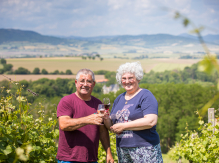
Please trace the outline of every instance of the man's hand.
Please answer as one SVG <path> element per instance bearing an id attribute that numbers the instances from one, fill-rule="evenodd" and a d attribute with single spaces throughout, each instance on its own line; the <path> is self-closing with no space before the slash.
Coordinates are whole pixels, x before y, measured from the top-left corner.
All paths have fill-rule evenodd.
<path id="1" fill-rule="evenodd" d="M 101 124 L 103 121 L 103 116 L 105 115 L 95 113 L 93 114 L 92 114 L 84 118 L 87 118 L 87 122 L 90 124 L 95 125 L 101 125 Z"/>
<path id="2" fill-rule="evenodd" d="M 108 152 L 106 156 L 106 163 L 114 163 L 114 160 L 112 156 L 111 152 Z"/>

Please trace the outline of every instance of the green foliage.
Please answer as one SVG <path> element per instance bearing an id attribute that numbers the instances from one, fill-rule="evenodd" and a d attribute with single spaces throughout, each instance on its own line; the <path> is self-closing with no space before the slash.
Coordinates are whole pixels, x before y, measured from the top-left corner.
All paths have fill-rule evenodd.
<path id="1" fill-rule="evenodd" d="M 116 151 L 116 136 L 115 134 L 110 132 L 109 134 L 110 138 L 110 140 L 111 152 L 114 159 L 114 163 L 118 163 L 118 159 Z M 101 162 L 105 162 L 106 158 L 106 153 L 101 143 L 102 142 L 99 142 L 98 155 L 98 162 L 103 163 Z"/>
<path id="2" fill-rule="evenodd" d="M 4 64 L 4 71 L 11 71 L 13 66 L 12 64 Z"/>
<path id="3" fill-rule="evenodd" d="M 99 71 L 94 71 L 94 74 L 97 75 L 104 75 L 109 72 L 111 71 L 103 70 L 97 70 Z"/>
<path id="4" fill-rule="evenodd" d="M 3 74 L 4 73 L 4 69 L 0 69 L 0 74 Z"/>
<path id="5" fill-rule="evenodd" d="M 55 70 L 55 71 L 50 74 L 59 74 L 59 70 Z"/>
<path id="6" fill-rule="evenodd" d="M 42 69 L 42 72 L 40 73 L 44 74 L 48 74 L 48 71 L 46 69 Z"/>
<path id="7" fill-rule="evenodd" d="M 55 114 L 45 115 L 44 110 L 45 110 L 44 106 L 39 103 L 37 107 L 32 110 L 30 109 L 30 105 L 27 100 L 25 96 L 22 96 L 22 87 L 18 87 L 19 83 L 13 82 L 10 84 L 17 86 L 17 92 L 13 94 L 10 89 L 2 88 L 2 92 L 4 91 L 8 92 L 6 96 L 1 96 L 0 107 L 0 115 L 1 119 L 0 124 L 0 162 L 16 163 L 17 162 L 35 162 L 39 163 L 48 162 L 56 162 L 55 158 L 57 150 L 57 146 L 55 141 L 58 137 L 59 133 L 58 129 L 54 129 L 57 123 L 57 119 Z M 34 109 L 37 113 L 37 118 L 34 118 L 32 113 Z M 56 110 L 55 106 L 52 108 Z"/>
<path id="8" fill-rule="evenodd" d="M 18 69 L 14 71 L 14 74 L 30 74 L 30 71 L 28 69 L 21 67 L 18 68 Z"/>
<path id="9" fill-rule="evenodd" d="M 2 64 L 6 64 L 8 62 L 3 58 L 1 58 L 0 63 Z"/>
<path id="10" fill-rule="evenodd" d="M 69 68 L 67 71 L 66 69 L 66 74 L 69 75 L 73 74 L 71 70 Z"/>
<path id="11" fill-rule="evenodd" d="M 175 145 L 168 153 L 169 156 L 175 160 L 177 160 L 180 158 L 184 158 L 193 162 L 196 162 L 219 163 L 219 127 L 218 123 L 214 128 L 210 123 L 204 123 L 204 121 L 199 117 L 200 118 L 199 123 L 199 127 L 197 131 L 195 131 L 187 130 L 187 133 L 181 135 L 182 138 L 180 142 Z"/>
<path id="12" fill-rule="evenodd" d="M 206 83 L 204 82 L 212 83 L 212 85 L 215 85 L 219 76 L 219 73 L 214 71 L 212 74 L 207 74 L 198 70 L 200 70 L 199 65 L 201 63 L 196 63 L 198 64 L 194 64 L 190 67 L 185 67 L 183 71 L 176 70 L 161 72 L 157 72 L 151 71 L 148 73 L 146 73 L 141 81 L 141 83 L 182 83 L 188 84 L 193 83 L 197 83 L 203 85 Z"/>
<path id="13" fill-rule="evenodd" d="M 107 80 L 108 78 L 108 83 L 107 81 L 106 86 L 109 86 L 116 83 L 116 72 L 112 71 L 111 72 L 109 71 L 104 74 L 104 75 Z"/>
<path id="14" fill-rule="evenodd" d="M 33 71 L 32 74 L 40 74 L 40 70 L 37 66 Z"/>

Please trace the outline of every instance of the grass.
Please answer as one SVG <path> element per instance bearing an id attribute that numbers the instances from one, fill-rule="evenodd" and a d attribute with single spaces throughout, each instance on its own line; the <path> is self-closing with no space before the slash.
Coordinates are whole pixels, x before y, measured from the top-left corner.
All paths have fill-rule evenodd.
<path id="1" fill-rule="evenodd" d="M 101 70 L 103 70 L 116 71 L 120 65 L 125 63 L 128 62 L 134 62 L 139 60 L 137 60 L 125 59 L 112 59 L 103 58 L 105 59 L 101 62 L 98 58 L 94 60 L 82 60 L 81 57 L 63 57 L 59 58 L 25 58 L 7 59 L 7 63 L 13 65 L 13 70 L 18 69 L 18 67 L 22 67 L 26 68 L 30 71 L 32 72 L 36 67 L 40 68 L 40 70 L 45 69 L 49 72 L 53 72 L 53 71 L 57 70 L 65 72 L 68 68 L 69 69 L 75 74 L 79 69 L 84 68 L 88 68 L 94 71 Z M 193 64 L 198 62 L 200 60 L 195 60 L 169 59 L 143 59 L 138 61 L 143 65 L 142 66 L 145 71 L 145 72 L 149 72 L 151 70 L 155 70 L 153 71 L 158 72 L 168 70 L 178 69 L 182 70 L 185 66 L 190 66 Z"/>

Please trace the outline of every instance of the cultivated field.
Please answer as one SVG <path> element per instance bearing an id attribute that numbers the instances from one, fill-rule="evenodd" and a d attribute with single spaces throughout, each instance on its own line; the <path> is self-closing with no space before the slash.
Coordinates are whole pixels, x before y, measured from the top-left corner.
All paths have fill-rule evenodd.
<path id="1" fill-rule="evenodd" d="M 18 69 L 18 67 L 22 67 L 26 68 L 30 71 L 32 72 L 36 67 L 40 68 L 40 70 L 45 69 L 49 72 L 53 72 L 53 71 L 57 70 L 65 72 L 69 68 L 75 75 L 79 69 L 84 68 L 88 68 L 94 71 L 101 70 L 103 70 L 116 71 L 121 64 L 128 62 L 140 61 L 145 72 L 149 72 L 149 71 L 153 70 L 156 72 L 161 72 L 161 71 L 177 69 L 181 70 L 185 67 L 187 66 L 191 66 L 193 64 L 198 62 L 200 60 L 194 59 L 143 59 L 139 60 L 123 59 L 109 59 L 103 58 L 105 59 L 101 62 L 98 58 L 94 60 L 83 60 L 79 57 L 62 57 L 58 58 L 25 58 L 7 59 L 7 63 L 13 65 L 13 70 Z"/>
<path id="2" fill-rule="evenodd" d="M 21 75 L 15 74 L 17 75 L 0 75 L 0 81 L 5 80 L 20 81 L 22 80 L 33 81 L 43 78 L 53 79 L 56 80 L 58 78 L 71 79 L 75 79 L 75 76 L 77 75 Z M 106 79 L 104 77 L 104 75 L 95 75 L 95 80 L 98 82 L 100 80 Z"/>

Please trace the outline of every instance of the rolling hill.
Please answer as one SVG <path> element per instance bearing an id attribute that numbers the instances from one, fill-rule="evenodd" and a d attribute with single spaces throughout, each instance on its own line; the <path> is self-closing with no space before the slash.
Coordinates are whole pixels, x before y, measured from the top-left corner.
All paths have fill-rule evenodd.
<path id="1" fill-rule="evenodd" d="M 204 51 L 196 37 L 186 34 L 176 36 L 168 34 L 138 35 L 125 35 L 109 36 L 87 37 L 80 37 L 72 36 L 66 37 L 48 36 L 42 35 L 36 32 L 32 31 L 28 31 L 13 29 L 0 29 L 0 55 L 4 57 L 5 56 L 29 56 L 33 55 L 52 56 L 56 55 L 64 56 L 68 55 L 72 56 L 77 55 L 88 55 L 94 53 L 99 53 L 99 54 L 109 58 L 115 57 L 126 58 L 143 57 L 147 56 L 148 57 L 177 57 L 188 55 L 195 56 L 200 56 L 204 55 Z M 219 53 L 219 35 L 208 35 L 203 37 L 206 41 L 211 51 L 215 53 Z"/>

